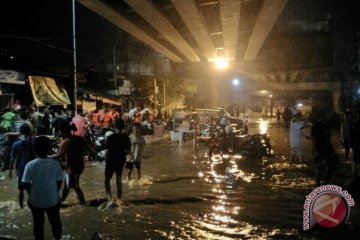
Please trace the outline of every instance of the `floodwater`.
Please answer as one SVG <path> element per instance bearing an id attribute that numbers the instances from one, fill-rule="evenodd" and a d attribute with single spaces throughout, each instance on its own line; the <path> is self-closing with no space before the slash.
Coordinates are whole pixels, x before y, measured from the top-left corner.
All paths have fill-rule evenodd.
<path id="1" fill-rule="evenodd" d="M 104 239 L 280 239 L 360 239 L 360 212 L 356 204 L 352 207 L 348 221 L 340 227 L 333 229 L 314 228 L 308 231 L 302 231 L 302 218 L 305 196 L 314 189 L 313 170 L 310 142 L 304 138 L 305 160 L 289 164 L 288 128 L 274 126 L 267 130 L 272 140 L 274 156 L 260 159 L 253 159 L 240 156 L 215 156 L 209 160 L 206 148 L 195 151 L 191 140 L 187 139 L 181 144 L 166 140 L 146 145 L 142 167 L 143 178 L 139 181 L 124 181 L 123 198 L 125 205 L 117 208 L 104 208 L 105 197 L 104 184 L 104 164 L 97 162 L 87 162 L 86 170 L 81 179 L 82 188 L 89 206 L 83 207 L 77 204 L 75 193 L 71 192 L 60 213 L 63 225 L 63 239 L 90 239 L 94 232 L 99 232 Z M 27 207 L 20 209 L 17 202 L 16 180 L 7 178 L 7 172 L 0 174 L 0 237 L 12 239 L 32 239 L 32 220 L 30 211 Z M 333 182 L 342 186 L 351 180 L 350 173 L 350 165 L 341 162 Z M 334 131 L 334 145 L 340 155 L 344 153 L 340 149 L 339 131 Z M 51 239 L 50 225 L 45 221 L 45 239 Z M 115 184 L 113 179 L 112 184 L 114 192 Z M 250 129 L 251 133 L 257 129 Z"/>

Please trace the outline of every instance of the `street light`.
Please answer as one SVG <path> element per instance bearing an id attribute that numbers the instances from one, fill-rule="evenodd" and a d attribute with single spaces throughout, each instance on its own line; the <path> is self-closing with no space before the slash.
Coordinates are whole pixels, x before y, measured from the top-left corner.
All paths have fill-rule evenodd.
<path id="1" fill-rule="evenodd" d="M 228 68 L 228 59 L 227 61 L 226 56 L 225 49 L 223 48 L 217 48 L 216 51 L 216 55 L 215 64 L 216 68 L 220 69 L 224 69 Z"/>
<path id="2" fill-rule="evenodd" d="M 357 95 L 360 95 L 360 88 L 358 88 L 357 91 Z"/>
<path id="3" fill-rule="evenodd" d="M 220 57 L 219 59 L 218 57 L 215 61 L 215 64 L 216 68 L 221 69 L 226 69 L 228 66 L 228 62 L 225 58 Z"/>
<path id="4" fill-rule="evenodd" d="M 234 86 L 238 86 L 240 82 L 238 79 L 233 79 L 232 82 Z"/>

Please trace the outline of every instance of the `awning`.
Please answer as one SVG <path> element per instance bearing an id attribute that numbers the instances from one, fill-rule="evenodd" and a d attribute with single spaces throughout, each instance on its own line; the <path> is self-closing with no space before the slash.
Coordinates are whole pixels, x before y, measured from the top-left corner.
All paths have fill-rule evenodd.
<path id="1" fill-rule="evenodd" d="M 87 97 L 89 99 L 103 102 L 103 103 L 120 106 L 124 103 L 122 101 L 120 98 L 116 97 L 116 99 L 110 99 L 113 97 L 108 94 L 105 94 L 101 92 L 98 92 L 87 89 L 78 88 L 78 92 L 81 96 L 81 94 L 85 94 Z"/>
<path id="2" fill-rule="evenodd" d="M 113 100 L 107 98 L 103 98 L 102 100 L 104 104 L 105 103 L 119 106 L 123 105 L 122 104 L 122 102 Z"/>

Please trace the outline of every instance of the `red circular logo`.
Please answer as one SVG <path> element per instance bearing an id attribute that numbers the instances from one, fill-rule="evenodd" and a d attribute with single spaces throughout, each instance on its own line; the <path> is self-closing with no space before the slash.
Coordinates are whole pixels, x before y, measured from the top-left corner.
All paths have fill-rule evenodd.
<path id="1" fill-rule="evenodd" d="M 348 208 L 346 203 L 344 199 L 338 195 L 334 193 L 323 193 L 316 199 L 313 205 L 312 210 L 312 214 L 316 222 L 321 226 L 329 228 L 337 226 L 342 223 L 346 219 L 348 212 Z"/>

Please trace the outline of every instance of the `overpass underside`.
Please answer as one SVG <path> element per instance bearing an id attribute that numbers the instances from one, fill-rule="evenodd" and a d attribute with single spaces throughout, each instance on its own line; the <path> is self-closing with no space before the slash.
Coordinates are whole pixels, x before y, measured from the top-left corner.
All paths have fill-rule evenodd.
<path id="1" fill-rule="evenodd" d="M 335 47 L 334 41 L 335 35 L 331 27 L 331 18 L 334 13 L 334 6 L 329 6 L 329 1 L 267 0 L 111 0 L 76 0 L 83 6 L 98 14 L 171 62 L 172 72 L 166 75 L 176 79 L 192 79 L 198 82 L 200 98 L 214 105 L 225 105 L 232 102 L 231 95 L 234 91 L 231 81 L 234 76 L 242 80 L 243 93 L 256 96 L 262 96 L 265 92 L 273 95 L 296 98 L 300 93 L 303 98 L 308 93 L 313 96 L 322 91 L 331 93 L 334 97 L 333 101 L 337 103 L 341 88 L 341 75 L 335 65 L 334 59 Z M 213 67 L 214 62 L 223 57 L 229 64 L 229 68 L 223 72 L 218 72 Z M 338 104 L 333 105 L 338 110 Z"/>

